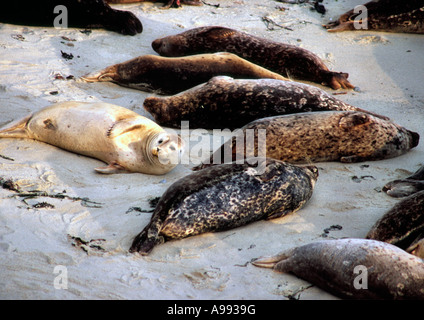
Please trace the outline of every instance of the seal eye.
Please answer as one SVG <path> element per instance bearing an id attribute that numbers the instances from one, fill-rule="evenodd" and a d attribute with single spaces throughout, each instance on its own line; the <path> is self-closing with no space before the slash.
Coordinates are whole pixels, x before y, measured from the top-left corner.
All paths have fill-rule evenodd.
<path id="1" fill-rule="evenodd" d="M 161 139 L 157 142 L 160 144 L 164 143 L 163 142 L 163 139 Z"/>

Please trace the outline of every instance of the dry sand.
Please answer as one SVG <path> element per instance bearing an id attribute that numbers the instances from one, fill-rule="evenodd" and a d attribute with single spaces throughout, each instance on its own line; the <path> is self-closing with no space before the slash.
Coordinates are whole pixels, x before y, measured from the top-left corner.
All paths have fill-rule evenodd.
<path id="1" fill-rule="evenodd" d="M 312 198 L 306 207 L 296 213 L 276 220 L 259 222 L 226 232 L 206 234 L 157 246 L 148 257 L 129 254 L 128 249 L 134 236 L 148 223 L 151 214 L 128 209 L 135 206 L 149 211 L 149 199 L 160 196 L 174 181 L 189 173 L 191 165 L 181 165 L 165 176 L 151 176 L 140 174 L 122 174 L 106 176 L 94 173 L 93 168 L 100 165 L 99 161 L 70 153 L 36 141 L 3 139 L 0 143 L 0 157 L 0 177 L 14 180 L 24 191 L 39 190 L 50 194 L 65 193 L 70 197 L 88 198 L 101 205 L 76 200 L 39 197 L 24 202 L 12 191 L 0 188 L 0 299 L 284 299 L 290 296 L 300 299 L 335 299 L 331 295 L 293 276 L 255 267 L 248 262 L 254 258 L 275 253 L 288 248 L 323 239 L 324 229 L 338 224 L 342 229 L 329 231 L 327 238 L 364 237 L 375 221 L 398 201 L 379 191 L 386 182 L 406 176 L 423 164 L 423 143 L 404 156 L 388 160 L 355 164 L 319 163 L 320 175 Z M 150 117 L 142 107 L 143 99 L 151 94 L 121 87 L 108 83 L 81 83 L 74 80 L 55 80 L 55 74 L 78 76 L 144 54 L 155 54 L 150 45 L 154 39 L 203 25 L 220 25 L 234 28 L 271 39 L 298 45 L 317 53 L 333 70 L 348 72 L 352 83 L 360 88 L 360 92 L 338 90 L 346 93 L 337 97 L 353 105 L 391 117 L 395 122 L 423 135 L 424 103 L 424 60 L 422 35 L 381 33 L 367 31 L 330 34 L 321 25 L 363 1 L 323 1 L 328 11 L 324 16 L 310 9 L 309 4 L 291 5 L 269 0 L 208 0 L 212 4 L 220 4 L 219 8 L 208 6 L 161 10 L 158 4 L 150 3 L 116 6 L 134 12 L 144 24 L 144 33 L 132 37 L 97 29 L 87 35 L 76 29 L 61 30 L 0 24 L 0 124 L 19 118 L 52 103 L 71 100 L 90 101 L 103 101 L 123 106 Z M 67 289 L 55 289 L 55 278 L 64 272 L 56 266 L 67 267 Z M 271 32 L 261 19 L 265 16 L 293 30 L 276 27 Z M 72 60 L 63 59 L 61 51 L 74 54 Z M 43 202 L 53 205 L 43 208 L 32 207 Z"/>

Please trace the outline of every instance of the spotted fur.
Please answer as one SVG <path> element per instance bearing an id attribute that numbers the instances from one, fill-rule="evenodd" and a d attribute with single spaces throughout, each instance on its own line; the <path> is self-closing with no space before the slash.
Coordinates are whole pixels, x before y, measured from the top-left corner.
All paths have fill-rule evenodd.
<path id="1" fill-rule="evenodd" d="M 163 97 L 147 97 L 144 102 L 144 108 L 151 113 L 159 124 L 177 128 L 181 128 L 181 121 L 188 120 L 191 128 L 222 129 L 227 128 L 232 129 L 239 128 L 254 120 L 271 116 L 304 112 L 337 110 L 342 111 L 366 111 L 348 104 L 338 99 L 324 91 L 316 87 L 296 82 L 270 79 L 257 79 L 253 80 L 241 79 L 234 79 L 229 77 L 219 76 L 213 78 L 206 83 L 173 96 Z M 386 119 L 386 117 L 378 116 Z"/>
<path id="2" fill-rule="evenodd" d="M 221 231 L 245 225 L 258 220 L 276 218 L 298 210 L 308 201 L 312 194 L 318 172 L 317 167 L 299 167 L 271 159 L 267 159 L 264 172 L 259 172 L 256 164 L 238 164 L 234 163 L 220 165 L 196 172 L 184 177 L 169 187 L 159 201 L 150 222 L 134 240 L 129 252 L 138 252 L 144 255 L 148 254 L 155 245 L 174 239 L 179 239 L 207 232 Z"/>
<path id="3" fill-rule="evenodd" d="M 205 27 L 195 28 L 176 35 L 169 36 L 153 41 L 152 46 L 155 51 L 164 56 L 174 57 L 188 55 L 221 51 L 230 52 L 235 54 L 251 62 L 287 77 L 302 80 L 313 81 L 319 83 L 324 83 L 330 86 L 334 89 L 343 88 L 353 88 L 354 86 L 347 80 L 348 74 L 346 73 L 330 71 L 323 61 L 316 55 L 310 51 L 297 46 L 273 41 L 231 29 L 218 26 L 209 26 Z"/>

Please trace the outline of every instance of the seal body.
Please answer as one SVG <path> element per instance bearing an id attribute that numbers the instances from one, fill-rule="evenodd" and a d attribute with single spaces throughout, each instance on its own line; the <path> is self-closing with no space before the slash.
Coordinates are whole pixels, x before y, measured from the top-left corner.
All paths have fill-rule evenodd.
<path id="1" fill-rule="evenodd" d="M 113 65 L 95 73 L 83 76 L 81 79 L 87 82 L 99 82 L 108 81 L 141 90 L 148 91 L 152 91 L 159 94 L 175 94 L 206 82 L 215 76 L 224 75 L 236 78 L 246 78 L 250 79 L 261 78 L 267 78 L 284 80 L 288 80 L 282 76 L 247 61 L 233 54 L 227 53 L 215 53 L 189 56 L 178 58 L 171 58 L 152 55 L 146 55 L 118 64 Z"/>
<path id="2" fill-rule="evenodd" d="M 302 168 L 267 158 L 265 163 L 250 164 L 248 161 L 242 164 L 231 163 L 208 168 L 188 175 L 179 180 L 170 186 L 160 199 L 149 223 L 133 241 L 130 252 L 138 252 L 144 255 L 148 254 L 155 245 L 174 239 L 179 239 L 203 233 L 232 229 L 255 221 L 280 217 L 300 209 L 311 197 L 318 174 L 317 168 L 312 166 Z"/>
<path id="3" fill-rule="evenodd" d="M 323 26 L 330 32 L 336 32 L 350 30 L 367 30 L 404 33 L 415 33 L 424 34 L 424 4 L 422 0 L 410 0 L 406 1 L 400 0 L 377 0 L 368 2 L 363 5 L 366 9 L 366 15 L 364 16 L 364 10 L 353 9 L 343 14 L 335 21 Z"/>
<path id="4" fill-rule="evenodd" d="M 201 0 L 165 0 L 163 1 L 158 1 L 161 2 L 165 2 L 164 6 L 161 8 L 167 9 L 172 7 L 179 8 L 184 4 L 188 5 L 201 6 L 202 2 L 199 1 Z M 154 0 L 105 0 L 109 3 L 118 4 L 131 3 L 144 2 L 148 1 L 153 2 L 157 2 Z"/>
<path id="5" fill-rule="evenodd" d="M 147 97 L 144 102 L 144 108 L 154 116 L 156 122 L 162 125 L 177 128 L 181 128 L 181 121 L 188 120 L 191 128 L 221 129 L 228 128 L 232 129 L 239 128 L 254 120 L 277 115 L 316 111 L 340 110 L 345 111 L 364 111 L 335 98 L 319 88 L 295 82 L 270 79 L 258 79 L 254 80 L 240 79 L 235 79 L 223 76 L 213 78 L 206 83 L 173 96 L 165 97 Z"/>
<path id="6" fill-rule="evenodd" d="M 95 169 L 99 173 L 138 172 L 152 174 L 163 174 L 173 169 L 177 164 L 183 150 L 183 141 L 176 135 L 167 133 L 164 129 L 152 121 L 132 111 L 122 107 L 104 103 L 65 102 L 52 105 L 7 126 L 0 130 L 0 138 L 29 138 L 48 143 L 66 150 L 98 159 L 107 163 L 108 167 L 100 167 Z"/>
<path id="7" fill-rule="evenodd" d="M 322 111 L 270 117 L 253 121 L 234 133 L 233 137 L 219 148 L 204 164 L 193 169 L 197 170 L 217 163 L 224 163 L 229 158 L 233 160 L 245 157 L 264 156 L 292 163 L 305 163 L 327 161 L 354 162 L 385 159 L 401 155 L 418 145 L 419 135 L 400 126 L 390 121 L 379 118 L 366 113 L 354 111 Z M 258 141 L 260 129 L 267 134 L 263 141 Z M 242 148 L 236 146 L 240 143 Z"/>
<path id="8" fill-rule="evenodd" d="M 161 55 L 173 57 L 194 54 L 222 51 L 230 52 L 236 54 L 245 59 L 284 76 L 291 77 L 301 80 L 306 80 L 329 85 L 334 89 L 345 88 L 351 88 L 355 87 L 347 80 L 349 74 L 330 71 L 321 59 L 313 53 L 305 49 L 292 45 L 276 42 L 231 29 L 217 26 L 210 26 L 191 29 L 182 33 L 154 40 L 152 44 L 153 49 Z"/>
<path id="9" fill-rule="evenodd" d="M 424 167 L 422 167 L 412 175 L 404 179 L 400 179 L 392 181 L 388 183 L 384 186 L 382 190 L 392 197 L 403 197 L 408 196 L 414 193 L 424 190 Z"/>
<path id="10" fill-rule="evenodd" d="M 28 0 L 21 0 L 17 1 L 10 1 L 7 6 L 0 11 L 0 22 L 22 25 L 29 25 L 53 27 L 56 19 L 60 19 L 60 14 L 66 15 L 67 27 L 88 28 L 103 28 L 121 33 L 127 35 L 134 35 L 142 32 L 143 28 L 139 19 L 132 13 L 128 11 L 115 10 L 102 0 L 44 0 L 40 1 Z M 62 19 L 61 23 L 65 23 Z"/>
<path id="11" fill-rule="evenodd" d="M 424 191 L 420 191 L 405 198 L 395 205 L 377 221 L 368 233 L 366 238 L 383 241 L 397 246 L 409 252 L 413 251 L 417 247 L 415 246 L 422 238 L 424 241 Z M 422 254 L 421 250 L 417 250 L 416 254 Z M 423 254 L 420 258 L 424 258 Z"/>
<path id="12" fill-rule="evenodd" d="M 261 258 L 253 262 L 254 266 L 272 268 L 276 271 L 286 273 L 291 273 L 341 298 L 354 299 L 424 299 L 424 263 L 422 259 L 411 255 L 393 245 L 378 241 L 362 239 L 340 239 L 315 242 L 291 249 L 271 257 Z"/>

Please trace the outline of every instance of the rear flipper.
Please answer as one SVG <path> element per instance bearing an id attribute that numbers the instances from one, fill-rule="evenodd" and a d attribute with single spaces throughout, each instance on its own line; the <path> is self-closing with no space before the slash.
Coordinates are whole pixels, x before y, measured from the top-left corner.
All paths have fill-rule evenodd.
<path id="1" fill-rule="evenodd" d="M 137 252 L 142 255 L 148 255 L 155 246 L 165 242 L 164 237 L 160 236 L 157 231 L 151 229 L 151 222 L 143 230 L 142 232 L 137 235 L 134 239 L 132 244 L 129 250 L 130 253 L 134 253 Z"/>
<path id="2" fill-rule="evenodd" d="M 31 114 L 19 120 L 15 121 L 13 121 L 4 127 L 0 129 L 0 138 L 31 138 L 28 133 L 27 129 L 27 125 L 33 115 Z"/>
<path id="3" fill-rule="evenodd" d="M 410 179 L 395 180 L 388 183 L 384 186 L 382 190 L 388 194 L 389 196 L 397 198 L 398 197 L 405 197 L 420 191 L 424 189 L 424 181 L 416 180 L 412 179 L 408 178 Z"/>
<path id="4" fill-rule="evenodd" d="M 347 73 L 339 72 L 327 71 L 323 71 L 321 75 L 322 79 L 322 81 L 329 85 L 332 89 L 341 89 L 339 88 L 348 89 L 352 89 L 356 87 L 350 83 L 347 79 L 350 75 Z"/>

